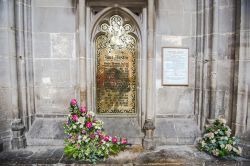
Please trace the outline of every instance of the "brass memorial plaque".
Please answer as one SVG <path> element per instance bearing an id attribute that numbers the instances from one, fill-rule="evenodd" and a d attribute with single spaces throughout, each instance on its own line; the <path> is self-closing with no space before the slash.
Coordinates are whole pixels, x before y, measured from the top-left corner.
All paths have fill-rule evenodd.
<path id="1" fill-rule="evenodd" d="M 114 15 L 110 18 L 109 23 L 104 23 L 100 25 L 100 29 L 102 34 L 97 37 L 95 42 L 96 46 L 97 65 L 96 78 L 96 86 L 97 84 L 96 96 L 97 112 L 101 114 L 136 114 L 136 65 L 137 47 L 137 43 L 136 39 L 132 35 L 132 27 L 129 23 L 124 25 L 122 17 L 118 15 Z"/>

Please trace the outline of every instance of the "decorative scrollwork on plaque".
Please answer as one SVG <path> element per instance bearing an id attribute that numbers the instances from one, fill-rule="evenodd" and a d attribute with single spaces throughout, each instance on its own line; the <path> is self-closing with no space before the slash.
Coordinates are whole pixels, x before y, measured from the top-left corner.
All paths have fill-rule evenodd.
<path id="1" fill-rule="evenodd" d="M 138 51 L 138 45 L 136 40 L 133 34 L 133 26 L 129 24 L 124 24 L 123 18 L 118 15 L 114 15 L 109 19 L 109 23 L 102 23 L 99 28 L 102 34 L 96 37 L 95 46 L 97 61 L 96 84 L 97 86 L 96 93 L 96 97 L 97 112 L 103 114 L 136 114 L 136 59 Z"/>

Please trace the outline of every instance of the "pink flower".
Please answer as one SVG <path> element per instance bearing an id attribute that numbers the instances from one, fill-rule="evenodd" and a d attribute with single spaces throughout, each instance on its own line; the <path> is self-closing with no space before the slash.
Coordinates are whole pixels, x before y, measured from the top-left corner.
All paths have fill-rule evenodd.
<path id="1" fill-rule="evenodd" d="M 72 115 L 72 120 L 74 121 L 78 121 L 78 116 L 76 115 Z"/>
<path id="2" fill-rule="evenodd" d="M 102 140 L 105 138 L 102 134 L 99 134 L 99 138 Z"/>
<path id="3" fill-rule="evenodd" d="M 90 138 L 93 139 L 95 138 L 95 134 L 90 134 Z"/>
<path id="4" fill-rule="evenodd" d="M 82 134 L 86 134 L 86 131 L 84 130 L 82 130 Z"/>
<path id="5" fill-rule="evenodd" d="M 101 130 L 97 130 L 96 132 L 99 136 L 101 134 Z"/>
<path id="6" fill-rule="evenodd" d="M 104 141 L 107 141 L 105 142 L 109 141 L 109 136 L 105 136 L 104 139 Z"/>
<path id="7" fill-rule="evenodd" d="M 126 138 L 122 138 L 121 141 L 122 144 L 127 144 L 127 139 Z"/>
<path id="8" fill-rule="evenodd" d="M 112 140 L 113 143 L 117 143 L 118 139 L 115 137 L 113 137 Z"/>
<path id="9" fill-rule="evenodd" d="M 91 128 L 92 127 L 92 123 L 91 122 L 87 122 L 86 125 L 87 128 Z"/>
<path id="10" fill-rule="evenodd" d="M 72 99 L 71 101 L 71 105 L 74 106 L 78 105 L 77 104 L 77 100 L 76 99 Z"/>
<path id="11" fill-rule="evenodd" d="M 87 109 L 85 105 L 84 107 L 82 107 L 80 108 L 80 112 L 85 113 L 87 112 Z"/>

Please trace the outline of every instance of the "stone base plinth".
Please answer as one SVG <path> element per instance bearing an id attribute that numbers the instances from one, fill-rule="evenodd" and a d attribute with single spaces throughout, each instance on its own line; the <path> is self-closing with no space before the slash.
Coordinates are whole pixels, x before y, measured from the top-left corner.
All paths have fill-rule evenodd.
<path id="1" fill-rule="evenodd" d="M 11 141 L 12 149 L 16 149 L 25 148 L 26 146 L 26 139 L 24 133 L 24 129 L 25 129 L 22 123 L 21 119 L 15 119 L 12 123 L 12 130 L 13 136 Z"/>

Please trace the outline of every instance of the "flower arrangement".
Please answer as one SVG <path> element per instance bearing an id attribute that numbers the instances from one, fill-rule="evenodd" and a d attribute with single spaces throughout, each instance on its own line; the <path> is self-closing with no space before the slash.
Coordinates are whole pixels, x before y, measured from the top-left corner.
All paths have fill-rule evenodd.
<path id="1" fill-rule="evenodd" d="M 217 157 L 225 157 L 227 156 L 232 157 L 239 156 L 241 153 L 242 149 L 239 147 L 237 147 L 238 140 L 236 137 L 232 137 L 231 134 L 231 130 L 226 124 L 226 120 L 222 118 L 218 118 L 214 120 L 214 122 L 210 125 L 206 125 L 205 128 L 205 133 L 203 137 L 199 142 L 198 145 L 198 149 L 202 151 L 204 151 Z"/>
<path id="2" fill-rule="evenodd" d="M 110 156 L 108 155 L 114 155 L 119 153 L 120 151 L 125 149 L 127 145 L 127 138 L 121 138 L 116 136 L 112 137 L 104 133 L 103 124 L 102 120 L 96 120 L 94 112 L 88 111 L 86 107 L 78 107 L 77 100 L 73 98 L 70 103 L 70 113 L 68 116 L 67 121 L 64 126 L 64 130 L 67 137 L 65 140 L 65 144 L 64 152 L 68 157 L 72 157 L 76 159 L 88 161 L 95 163 L 99 160 L 104 160 Z"/>

